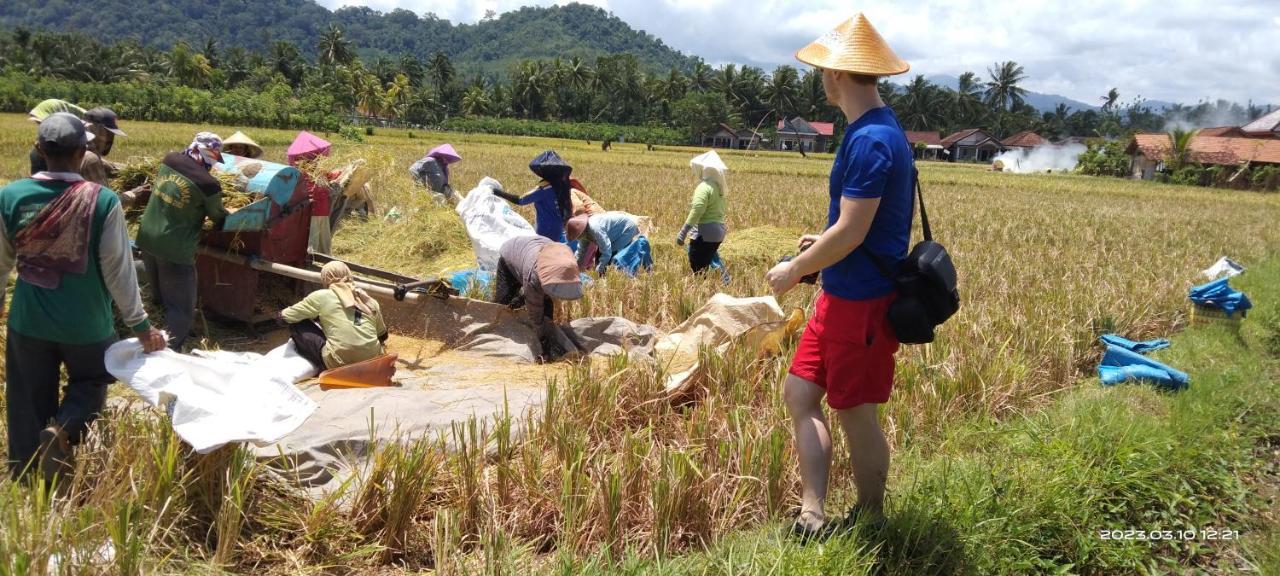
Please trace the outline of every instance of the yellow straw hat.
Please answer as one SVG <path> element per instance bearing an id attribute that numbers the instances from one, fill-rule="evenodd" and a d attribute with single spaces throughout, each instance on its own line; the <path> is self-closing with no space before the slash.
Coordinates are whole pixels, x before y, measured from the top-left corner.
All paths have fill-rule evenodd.
<path id="1" fill-rule="evenodd" d="M 863 14 L 859 13 L 855 17 L 848 20 L 795 53 L 798 60 L 816 67 L 870 76 L 888 76 L 906 73 L 910 68 L 909 64 L 898 57 Z"/>

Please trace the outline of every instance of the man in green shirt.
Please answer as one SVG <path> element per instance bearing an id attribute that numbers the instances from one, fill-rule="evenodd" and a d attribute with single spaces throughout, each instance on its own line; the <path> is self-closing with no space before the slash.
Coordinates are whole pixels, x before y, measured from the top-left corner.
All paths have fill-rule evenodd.
<path id="1" fill-rule="evenodd" d="M 212 220 L 216 229 L 220 229 L 228 213 L 222 204 L 221 185 L 209 172 L 214 164 L 221 161 L 221 140 L 216 134 L 201 132 L 184 152 L 173 152 L 164 157 L 152 187 L 152 193 L 142 218 L 136 241 L 137 247 L 142 251 L 154 302 L 165 309 L 165 321 L 170 334 L 170 348 L 180 351 L 188 336 L 193 322 L 197 296 L 197 286 L 195 260 L 197 244 L 206 218 Z"/>
<path id="2" fill-rule="evenodd" d="M 142 307 L 123 212 L 114 191 L 86 181 L 76 172 L 83 159 L 89 138 L 81 121 L 71 114 L 53 114 L 39 126 L 36 147 L 49 169 L 0 189 L 0 277 L 5 283 L 14 267 L 19 271 L 7 324 L 6 361 L 6 394 L 10 473 L 15 478 L 20 477 L 36 457 L 47 478 L 69 466 L 71 445 L 77 443 L 102 408 L 108 385 L 114 381 L 105 368 L 104 352 L 116 339 L 111 303 L 115 301 L 123 320 L 150 353 L 164 347 L 163 335 L 151 326 Z M 69 379 L 64 392 L 59 399 L 59 370 L 64 366 Z M 4 292 L 0 284 L 0 309 Z"/>

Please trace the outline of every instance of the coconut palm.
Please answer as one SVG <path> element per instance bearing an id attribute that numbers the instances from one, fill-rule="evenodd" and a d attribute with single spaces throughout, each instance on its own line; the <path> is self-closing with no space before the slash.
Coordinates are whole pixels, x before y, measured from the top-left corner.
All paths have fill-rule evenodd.
<path id="1" fill-rule="evenodd" d="M 698 60 L 694 65 L 689 76 L 689 89 L 695 92 L 704 92 L 713 88 L 713 70 L 705 62 Z"/>
<path id="2" fill-rule="evenodd" d="M 453 82 L 456 76 L 456 72 L 448 56 L 443 51 L 436 51 L 427 62 L 427 69 L 428 75 L 437 88 L 441 88 Z"/>
<path id="3" fill-rule="evenodd" d="M 787 65 L 777 67 L 764 89 L 764 98 L 774 112 L 781 118 L 792 116 L 798 111 L 800 99 L 799 74 L 794 67 Z"/>
<path id="4" fill-rule="evenodd" d="M 1198 130 L 1175 128 L 1169 132 L 1171 146 L 1170 156 L 1166 162 L 1167 169 L 1172 172 L 1185 165 L 1190 161 L 1191 143 Z"/>
<path id="5" fill-rule="evenodd" d="M 471 86 L 462 97 L 462 113 L 468 116 L 484 116 L 490 113 L 491 102 L 488 94 L 483 86 Z"/>
<path id="6" fill-rule="evenodd" d="M 1110 111 L 1114 109 L 1120 97 L 1117 88 L 1112 87 L 1108 92 L 1108 93 L 1101 97 L 1103 111 Z"/>
<path id="7" fill-rule="evenodd" d="M 991 79 L 986 84 L 986 92 L 987 102 L 994 107 L 1011 112 L 1017 106 L 1023 103 L 1026 91 L 1018 85 L 1027 78 L 1022 66 L 1013 61 L 1007 61 L 1002 63 L 996 63 L 994 68 L 987 69 Z"/>
<path id="8" fill-rule="evenodd" d="M 908 129 L 919 130 L 940 129 L 945 118 L 944 96 L 937 87 L 926 80 L 923 75 L 916 75 L 897 99 L 895 109 L 900 115 L 902 122 Z"/>
<path id="9" fill-rule="evenodd" d="M 355 56 L 352 42 L 347 38 L 340 27 L 335 23 L 330 23 L 327 29 L 322 33 L 318 43 L 319 63 L 325 65 L 349 64 Z"/>

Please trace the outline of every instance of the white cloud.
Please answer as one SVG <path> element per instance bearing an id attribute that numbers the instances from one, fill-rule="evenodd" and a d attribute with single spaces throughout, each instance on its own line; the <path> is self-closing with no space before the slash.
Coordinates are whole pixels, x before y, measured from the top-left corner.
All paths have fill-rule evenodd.
<path id="1" fill-rule="evenodd" d="M 1274 0 L 1220 0 L 1212 3 L 1195 0 L 1049 0 L 1013 2 L 958 0 L 920 0 L 910 3 L 874 0 L 851 3 L 838 0 L 592 0 L 584 2 L 608 9 L 635 28 L 645 30 L 671 46 L 716 64 L 735 62 L 767 67 L 794 63 L 793 51 L 861 9 L 899 53 L 912 63 L 913 73 L 957 75 L 969 69 L 982 75 L 993 62 L 1013 59 L 1023 65 L 1030 77 L 1025 87 L 1093 103 L 1109 88 L 1117 87 L 1126 101 L 1139 95 L 1151 99 L 1192 102 L 1205 98 L 1280 103 L 1280 50 L 1275 47 L 1280 17 L 1274 16 Z M 420 13 L 431 12 L 456 22 L 476 22 L 490 9 L 500 13 L 528 5 L 550 5 L 568 2 L 548 0 L 318 0 L 326 6 L 363 5 L 386 11 L 398 6 Z"/>

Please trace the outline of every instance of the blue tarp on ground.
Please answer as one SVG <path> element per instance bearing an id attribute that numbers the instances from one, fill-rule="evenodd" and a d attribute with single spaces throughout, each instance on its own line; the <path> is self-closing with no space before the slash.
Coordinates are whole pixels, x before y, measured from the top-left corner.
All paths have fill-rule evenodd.
<path id="1" fill-rule="evenodd" d="M 614 255 L 611 264 L 616 266 L 629 276 L 634 277 L 642 268 L 647 271 L 652 269 L 653 261 L 650 244 L 646 236 L 641 235 L 636 237 L 627 247 Z"/>
<path id="2" fill-rule="evenodd" d="M 1189 378 L 1187 374 L 1137 353 L 1115 345 L 1108 345 L 1098 370 L 1101 382 L 1105 387 L 1131 381 L 1148 382 L 1166 390 L 1180 390 L 1189 387 Z"/>
<path id="3" fill-rule="evenodd" d="M 1166 339 L 1155 339 L 1142 342 L 1133 341 L 1114 334 L 1104 334 L 1099 339 L 1105 344 L 1122 348 L 1144 355 L 1148 353 L 1170 347 L 1170 341 Z"/>
<path id="4" fill-rule="evenodd" d="M 1222 310 L 1232 317 L 1236 311 L 1243 312 L 1252 308 L 1252 304 L 1244 293 L 1229 287 L 1229 278 L 1223 278 L 1190 289 L 1189 299 L 1198 305 Z"/>

